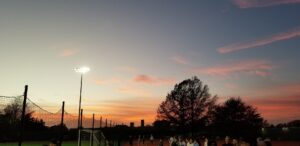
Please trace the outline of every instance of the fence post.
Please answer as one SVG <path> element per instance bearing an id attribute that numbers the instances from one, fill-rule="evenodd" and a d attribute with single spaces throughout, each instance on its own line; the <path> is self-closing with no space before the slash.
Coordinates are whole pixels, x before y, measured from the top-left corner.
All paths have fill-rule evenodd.
<path id="1" fill-rule="evenodd" d="M 64 133 L 63 135 L 64 129 L 64 111 L 65 103 L 63 100 L 62 105 L 62 109 L 61 120 L 61 124 L 60 131 L 61 129 L 60 135 L 61 133 L 60 138 L 59 146 L 62 146 L 62 144 Z"/>
<path id="2" fill-rule="evenodd" d="M 93 117 L 92 122 L 92 127 L 90 137 L 90 146 L 93 146 L 93 140 L 94 126 L 94 113 L 93 115 L 92 119 Z"/>
<path id="3" fill-rule="evenodd" d="M 25 85 L 24 97 L 23 101 L 22 114 L 21 119 L 20 132 L 18 145 L 21 146 L 22 146 L 23 135 L 24 125 L 25 115 L 26 105 L 27 95 L 28 89 L 28 85 Z"/>
<path id="4" fill-rule="evenodd" d="M 100 118 L 100 130 L 102 127 L 102 115 Z"/>

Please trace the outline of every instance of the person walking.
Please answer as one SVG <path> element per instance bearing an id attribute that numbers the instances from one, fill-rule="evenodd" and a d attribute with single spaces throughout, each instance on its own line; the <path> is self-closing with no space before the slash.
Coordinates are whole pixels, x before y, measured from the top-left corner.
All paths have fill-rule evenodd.
<path id="1" fill-rule="evenodd" d="M 152 145 L 154 141 L 154 138 L 152 134 L 150 134 L 150 141 Z"/>

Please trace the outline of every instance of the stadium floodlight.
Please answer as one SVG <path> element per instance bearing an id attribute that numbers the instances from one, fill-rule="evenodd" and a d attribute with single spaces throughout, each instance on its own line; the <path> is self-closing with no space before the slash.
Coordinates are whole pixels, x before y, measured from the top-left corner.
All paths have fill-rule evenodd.
<path id="1" fill-rule="evenodd" d="M 81 68 L 77 68 L 73 69 L 75 70 L 75 72 L 83 74 L 91 70 L 90 69 L 89 67 L 79 67 Z"/>
<path id="2" fill-rule="evenodd" d="M 79 67 L 81 68 L 77 68 L 73 69 L 76 70 L 74 71 L 81 74 L 80 86 L 80 90 L 79 105 L 78 120 L 78 146 L 81 146 L 81 136 L 80 132 L 82 127 L 82 123 L 80 122 L 81 120 L 80 121 L 81 115 L 81 106 L 82 90 L 82 86 L 83 74 L 88 73 L 86 72 L 90 71 L 90 68 L 86 67 Z"/>

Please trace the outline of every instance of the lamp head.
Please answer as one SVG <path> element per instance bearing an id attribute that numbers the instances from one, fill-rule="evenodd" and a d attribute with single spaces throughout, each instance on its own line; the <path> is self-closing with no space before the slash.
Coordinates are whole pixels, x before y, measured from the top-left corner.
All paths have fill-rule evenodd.
<path id="1" fill-rule="evenodd" d="M 83 74 L 89 71 L 91 69 L 87 67 L 79 67 L 81 68 L 77 68 L 73 69 L 75 70 L 75 72 Z"/>

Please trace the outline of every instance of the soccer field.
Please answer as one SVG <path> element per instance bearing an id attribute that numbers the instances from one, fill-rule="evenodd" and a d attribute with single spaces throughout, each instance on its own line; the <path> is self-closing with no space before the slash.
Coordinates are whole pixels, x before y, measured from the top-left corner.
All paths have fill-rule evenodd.
<path id="1" fill-rule="evenodd" d="M 26 142 L 22 143 L 22 146 L 45 146 L 43 145 L 48 146 L 50 142 L 46 141 L 41 141 L 37 142 Z M 77 141 L 65 141 L 67 142 L 63 142 L 62 146 L 77 146 Z M 0 146 L 18 146 L 18 143 L 17 142 L 14 142 L 10 143 L 0 143 Z M 89 146 L 89 141 L 82 141 L 82 146 Z"/>

